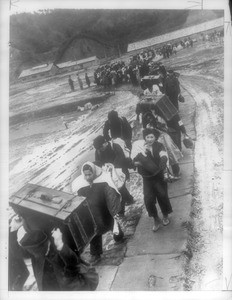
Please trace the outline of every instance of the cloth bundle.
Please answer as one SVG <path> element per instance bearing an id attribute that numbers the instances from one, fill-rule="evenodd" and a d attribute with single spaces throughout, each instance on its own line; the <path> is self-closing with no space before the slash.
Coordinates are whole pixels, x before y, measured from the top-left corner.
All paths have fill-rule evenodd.
<path id="1" fill-rule="evenodd" d="M 107 173 L 109 173 L 114 184 L 118 190 L 124 185 L 126 178 L 125 174 L 123 173 L 121 168 L 116 168 L 110 163 L 106 163 L 101 169 Z"/>
<path id="2" fill-rule="evenodd" d="M 132 147 L 131 158 L 133 159 L 135 158 L 140 162 L 141 166 L 141 168 L 139 165 L 138 169 L 140 169 L 142 168 L 145 172 L 143 176 L 154 176 L 160 172 L 160 167 L 157 165 L 155 163 L 151 156 L 151 153 L 150 155 L 145 152 L 145 146 L 144 148 L 145 142 L 144 140 L 139 140 L 134 142 Z"/>
<path id="3" fill-rule="evenodd" d="M 116 139 L 112 139 L 111 142 L 112 148 L 113 146 L 113 144 L 118 144 L 122 149 L 126 158 L 129 158 L 130 156 L 130 150 L 126 145 L 125 141 L 120 138 L 114 138 Z"/>

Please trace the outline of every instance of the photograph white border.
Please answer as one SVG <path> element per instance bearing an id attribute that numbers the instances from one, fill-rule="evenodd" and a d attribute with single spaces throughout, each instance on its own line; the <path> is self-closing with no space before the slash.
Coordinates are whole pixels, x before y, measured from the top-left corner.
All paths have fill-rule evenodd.
<path id="1" fill-rule="evenodd" d="M 231 181 L 232 164 L 231 137 L 232 123 L 231 119 L 232 105 L 231 84 L 232 80 L 231 71 L 232 62 L 231 55 L 232 51 L 231 47 L 232 43 L 231 13 L 229 9 L 229 1 L 225 0 L 203 0 L 195 1 L 197 6 L 191 9 L 201 9 L 203 4 L 203 9 L 224 9 L 225 31 L 225 47 L 224 90 L 225 94 L 224 109 L 224 213 L 224 217 L 223 224 L 224 228 L 223 239 L 223 291 L 201 292 L 154 292 L 122 292 L 16 292 L 8 292 L 7 276 L 8 272 L 7 256 L 8 250 L 7 236 L 8 230 L 8 217 L 7 210 L 9 194 L 8 189 L 8 184 L 9 176 L 8 172 L 9 152 L 9 113 L 8 109 L 9 89 L 9 26 L 10 6 L 8 0 L 2 0 L 0 3 L 0 23 L 1 29 L 0 68 L 1 72 L 0 89 L 0 129 L 0 167 L 1 171 L 0 182 L 0 190 L 1 194 L 0 203 L 1 263 L 0 284 L 1 284 L 0 295 L 0 299 L 22 299 L 26 300 L 47 299 L 65 299 L 69 300 L 76 299 L 112 299 L 140 299 L 144 297 L 151 300 L 155 297 L 160 300 L 171 299 L 218 299 L 230 299 L 232 286 L 232 219 L 231 215 L 232 209 L 232 188 Z M 64 1 L 48 0 L 12 0 L 12 9 L 21 9 L 26 11 L 49 8 L 80 8 L 129 9 L 127 8 L 136 9 L 188 9 L 193 5 L 193 1 L 183 0 L 145 0 L 141 1 L 121 0 L 114 1 L 68 0 Z M 25 2 L 25 6 L 21 5 Z"/>

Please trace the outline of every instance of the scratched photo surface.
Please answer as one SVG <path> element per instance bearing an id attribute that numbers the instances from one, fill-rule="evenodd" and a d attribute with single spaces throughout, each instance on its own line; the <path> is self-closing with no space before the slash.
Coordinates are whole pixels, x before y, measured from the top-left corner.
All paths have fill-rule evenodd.
<path id="1" fill-rule="evenodd" d="M 224 89 L 225 12 L 223 8 L 203 9 L 204 1 L 194 2 L 177 9 L 152 9 L 88 8 L 49 6 L 40 6 L 36 0 L 33 7 L 12 0 L 10 8 L 9 27 L 10 38 L 9 51 L 9 241 L 8 291 L 80 291 L 220 291 L 226 286 L 230 290 L 231 282 L 230 278 L 223 279 L 223 221 Z M 144 128 L 156 128 L 156 140 L 146 153 L 141 148 L 147 142 Z M 87 182 L 83 166 L 87 162 L 94 162 L 94 184 Z M 114 110 L 118 115 L 115 132 L 108 114 Z M 153 161 L 146 163 L 139 160 L 138 155 L 147 158 L 150 154 Z M 36 239 L 35 229 L 38 235 L 36 251 L 28 243 Z M 88 273 L 91 279 L 84 275 L 91 267 L 95 268 L 95 273 Z M 101 150 L 106 143 L 110 154 Z M 101 142 L 95 140 L 100 134 L 103 138 Z M 103 164 L 112 163 L 111 168 Z"/>

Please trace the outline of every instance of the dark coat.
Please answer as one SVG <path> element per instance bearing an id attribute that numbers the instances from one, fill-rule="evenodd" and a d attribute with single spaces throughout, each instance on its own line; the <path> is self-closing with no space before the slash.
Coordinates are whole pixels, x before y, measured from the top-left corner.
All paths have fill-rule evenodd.
<path id="1" fill-rule="evenodd" d="M 68 80 L 70 86 L 73 91 L 74 89 L 74 82 L 70 77 Z"/>
<path id="2" fill-rule="evenodd" d="M 178 79 L 174 76 L 176 75 L 171 75 L 166 78 L 164 84 L 164 89 L 165 93 L 169 98 L 170 100 L 177 109 L 178 109 L 178 96 L 180 93 L 180 87 Z"/>
<path id="3" fill-rule="evenodd" d="M 130 126 L 130 125 L 125 117 L 121 117 L 123 118 L 118 118 L 118 123 L 114 125 L 110 124 L 109 120 L 106 121 L 104 125 L 103 131 L 103 135 L 108 142 L 111 139 L 109 135 L 109 130 L 111 135 L 111 136 L 114 140 L 116 138 L 120 138 L 125 141 L 129 140 L 130 142 L 132 138 L 132 130 Z"/>
<path id="4" fill-rule="evenodd" d="M 185 128 L 184 128 L 181 120 L 179 116 L 179 114 L 177 114 L 171 119 L 172 120 L 166 121 L 169 131 L 169 132 L 173 132 L 174 131 L 179 132 L 179 131 L 183 133 L 184 134 L 186 134 Z"/>
<path id="5" fill-rule="evenodd" d="M 89 87 L 90 85 L 90 80 L 87 74 L 85 76 L 86 83 Z"/>
<path id="6" fill-rule="evenodd" d="M 105 182 L 101 183 L 93 183 L 92 186 L 87 186 L 83 187 L 78 190 L 78 195 L 86 197 L 86 201 L 88 202 L 90 209 L 93 213 L 94 218 L 97 226 L 97 235 L 101 235 L 105 233 L 113 228 L 113 221 L 114 223 L 113 216 L 119 213 L 121 209 L 120 194 L 119 194 Z"/>
<path id="7" fill-rule="evenodd" d="M 17 241 L 17 231 L 13 231 L 15 232 L 9 232 L 9 259 L 8 257 L 9 265 L 9 271 L 8 269 L 9 280 L 8 285 L 9 283 L 9 290 L 14 291 L 19 291 L 23 289 L 23 286 L 27 279 L 29 275 L 29 272 L 26 266 L 24 261 L 25 253 L 21 247 L 19 245 Z"/>
<path id="8" fill-rule="evenodd" d="M 61 251 L 56 250 L 55 246 L 51 244 L 49 252 L 47 256 L 32 257 L 32 263 L 35 277 L 38 285 L 38 289 L 42 291 L 69 291 L 73 290 L 80 291 L 84 291 L 91 290 L 88 282 L 87 282 L 79 271 L 79 267 L 80 261 L 79 257 L 66 245 L 64 245 Z"/>
<path id="9" fill-rule="evenodd" d="M 142 166 L 138 166 L 138 173 L 143 177 L 148 178 L 152 178 L 157 177 L 162 179 L 163 177 L 163 173 L 161 168 L 160 167 L 161 158 L 160 157 L 160 152 L 165 150 L 164 146 L 160 143 L 156 141 L 152 144 L 152 149 L 153 155 L 149 150 L 146 157 L 139 153 L 134 159 L 135 163 L 136 161 L 141 162 Z"/>
<path id="10" fill-rule="evenodd" d="M 102 166 L 103 165 L 106 163 L 111 163 L 117 168 L 124 168 L 125 166 L 125 159 L 126 161 L 125 155 L 120 145 L 113 143 L 113 147 L 109 142 L 107 148 L 103 151 L 96 150 L 95 153 L 95 161 L 100 162 Z"/>
<path id="11" fill-rule="evenodd" d="M 95 153 L 95 161 L 100 163 L 102 167 L 105 163 L 111 163 L 113 164 L 115 168 L 121 168 L 123 172 L 126 176 L 126 178 L 129 178 L 129 173 L 128 168 L 132 167 L 131 166 L 131 161 L 130 159 L 126 159 L 125 155 L 120 145 L 113 143 L 113 145 L 111 145 L 110 142 L 105 150 L 106 151 L 102 151 L 96 150 Z"/>

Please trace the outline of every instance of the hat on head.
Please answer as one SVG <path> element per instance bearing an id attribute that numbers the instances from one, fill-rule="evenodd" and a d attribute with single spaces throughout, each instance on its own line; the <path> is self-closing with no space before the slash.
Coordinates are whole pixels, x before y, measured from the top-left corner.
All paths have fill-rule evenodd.
<path id="1" fill-rule="evenodd" d="M 95 148 L 96 150 L 97 148 L 97 150 L 101 148 L 104 143 L 106 142 L 106 139 L 101 135 L 98 136 L 94 139 L 93 144 Z"/>
<path id="2" fill-rule="evenodd" d="M 111 110 L 108 114 L 108 119 L 111 120 L 112 120 L 118 117 L 118 115 L 117 111 L 112 110 L 112 112 Z"/>

